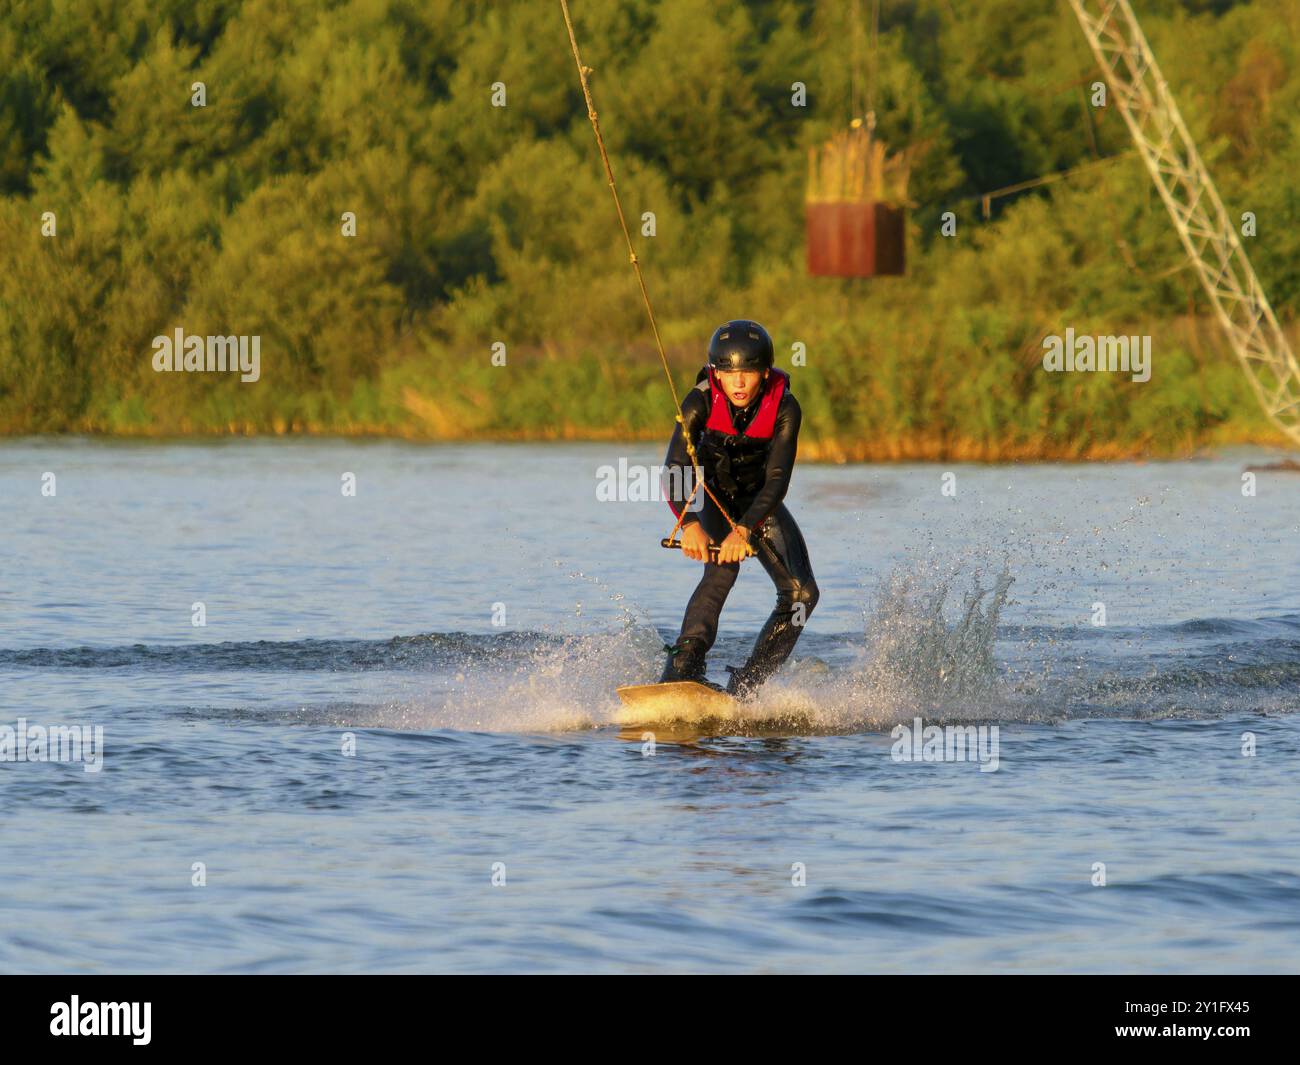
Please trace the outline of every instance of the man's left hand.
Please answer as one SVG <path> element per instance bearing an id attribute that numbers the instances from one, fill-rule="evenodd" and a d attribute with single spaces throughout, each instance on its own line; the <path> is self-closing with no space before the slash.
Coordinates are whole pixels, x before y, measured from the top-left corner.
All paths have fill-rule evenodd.
<path id="1" fill-rule="evenodd" d="M 742 526 L 736 526 L 734 530 L 726 537 L 719 547 L 718 552 L 718 560 L 719 564 L 738 562 L 755 553 L 749 542 L 750 536 L 750 531 Z"/>

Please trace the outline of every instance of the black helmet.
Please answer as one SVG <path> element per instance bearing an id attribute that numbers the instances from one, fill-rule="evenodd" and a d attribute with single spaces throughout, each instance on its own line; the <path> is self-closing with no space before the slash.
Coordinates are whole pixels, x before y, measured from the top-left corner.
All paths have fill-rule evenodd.
<path id="1" fill-rule="evenodd" d="M 732 320 L 720 326 L 713 335 L 708 348 L 708 362 L 715 370 L 765 370 L 771 368 L 774 362 L 774 349 L 771 337 L 761 325 L 751 320 Z"/>

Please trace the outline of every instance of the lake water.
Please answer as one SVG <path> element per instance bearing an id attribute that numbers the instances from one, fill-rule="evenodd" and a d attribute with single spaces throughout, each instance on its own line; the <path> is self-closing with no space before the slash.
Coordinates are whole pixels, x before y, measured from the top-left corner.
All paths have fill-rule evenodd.
<path id="1" fill-rule="evenodd" d="M 1200 461 L 1122 465 L 800 466 L 787 502 L 805 531 L 822 595 L 799 648 L 751 710 L 756 722 L 702 732 L 618 728 L 615 686 L 654 680 L 699 569 L 658 545 L 672 521 L 663 503 L 597 501 L 600 466 L 660 461 L 658 445 L 468 445 L 284 440 L 149 444 L 15 440 L 0 445 L 0 726 L 103 726 L 102 764 L 0 760 L 0 970 L 14 972 L 688 971 L 1293 972 L 1300 969 L 1300 715 L 1300 474 L 1259 472 L 1255 495 L 1242 495 L 1243 470 L 1271 457 L 1243 450 Z M 997 726 L 997 762 L 899 760 L 892 728 L 922 724 Z M 728 605 L 710 670 L 740 662 L 771 605 L 771 584 L 749 561 Z"/>

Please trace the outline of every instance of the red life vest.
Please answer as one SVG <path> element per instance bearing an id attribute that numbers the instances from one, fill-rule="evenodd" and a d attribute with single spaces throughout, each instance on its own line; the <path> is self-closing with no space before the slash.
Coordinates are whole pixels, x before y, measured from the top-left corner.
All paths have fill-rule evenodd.
<path id="1" fill-rule="evenodd" d="M 710 366 L 708 375 L 711 391 L 711 409 L 705 428 L 731 436 L 741 435 L 751 439 L 769 439 L 773 436 L 778 407 L 785 392 L 789 378 L 786 373 L 778 369 L 771 369 L 759 402 L 759 409 L 743 432 L 738 434 L 733 422 L 728 399 L 717 381 L 714 370 Z"/>

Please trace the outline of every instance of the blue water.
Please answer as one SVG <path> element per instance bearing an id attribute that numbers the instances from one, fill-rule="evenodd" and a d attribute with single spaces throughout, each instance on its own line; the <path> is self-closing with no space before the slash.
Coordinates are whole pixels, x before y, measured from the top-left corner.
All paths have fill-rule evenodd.
<path id="1" fill-rule="evenodd" d="M 1300 811 L 1292 784 L 1300 746 L 1300 474 L 1259 472 L 1257 496 L 1241 495 L 1242 470 L 1271 456 L 1241 451 L 1193 462 L 1081 466 L 800 466 L 788 502 L 805 530 L 823 598 L 792 661 L 763 693 L 749 724 L 660 731 L 651 757 L 640 730 L 615 726 L 615 685 L 653 680 L 698 571 L 657 544 L 671 525 L 662 503 L 596 501 L 598 466 L 659 461 L 654 445 L 442 446 L 294 440 L 162 445 L 13 440 L 0 446 L 0 722 L 103 726 L 104 764 L 0 762 L 0 970 L 14 972 L 688 971 L 1293 972 L 1300 969 Z M 891 727 L 913 721 L 998 725 L 999 764 L 894 761 Z M 770 583 L 746 562 L 710 666 L 739 663 L 771 603 Z M 956 497 L 940 494 L 943 473 L 955 473 Z M 356 497 L 341 494 L 343 474 L 356 474 Z"/>

